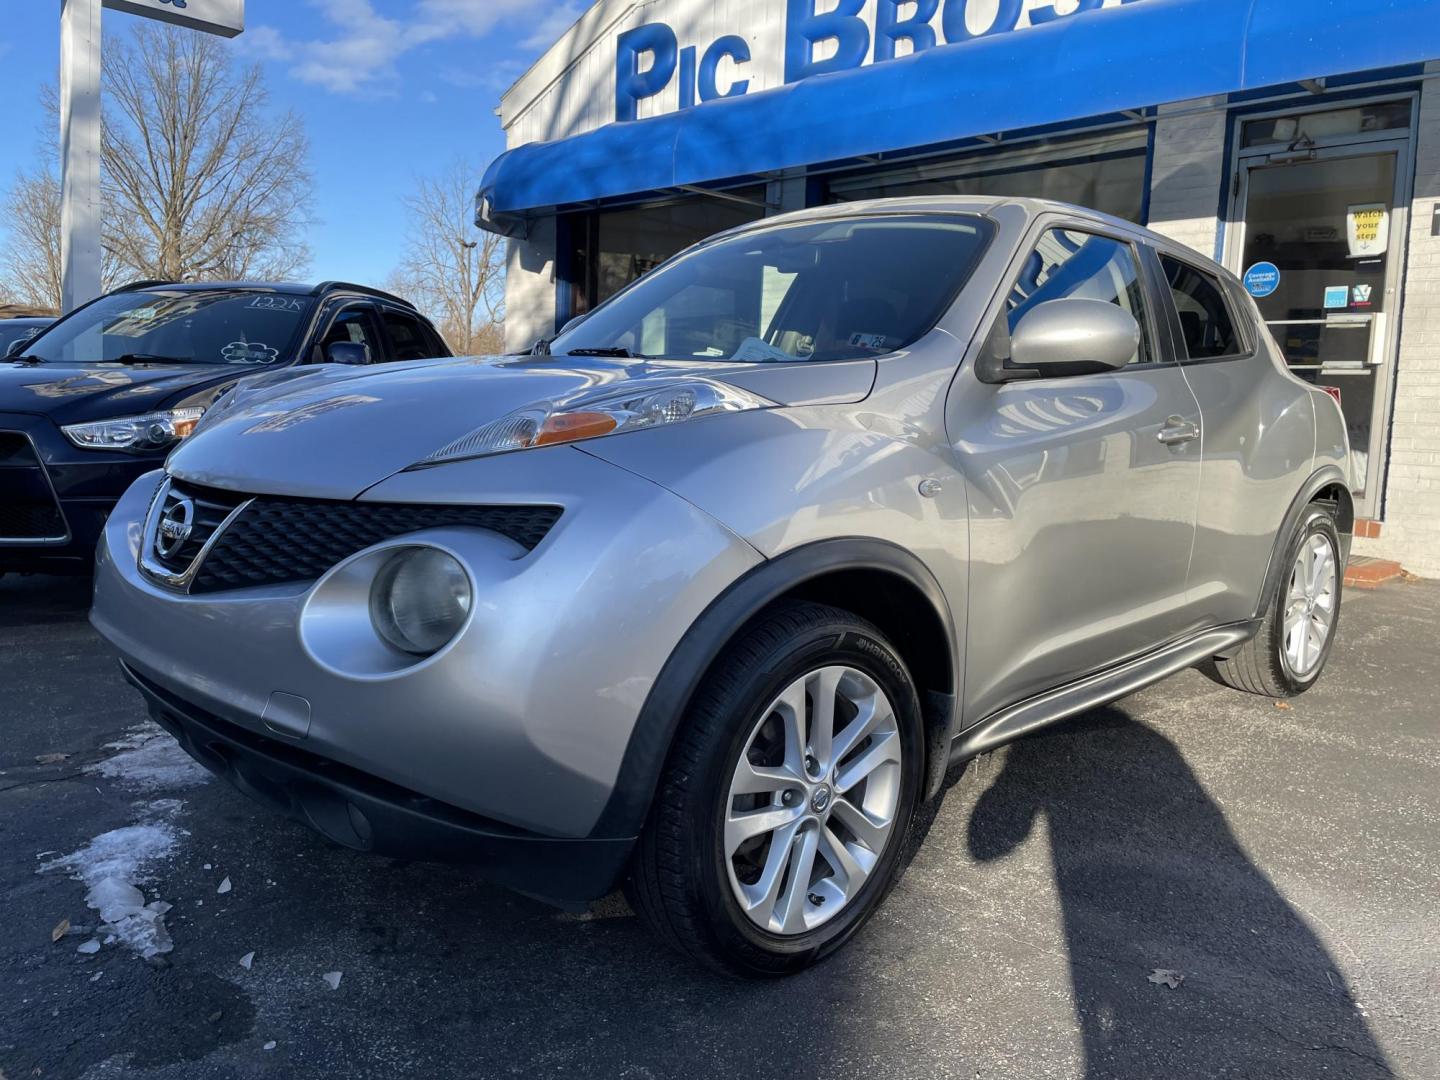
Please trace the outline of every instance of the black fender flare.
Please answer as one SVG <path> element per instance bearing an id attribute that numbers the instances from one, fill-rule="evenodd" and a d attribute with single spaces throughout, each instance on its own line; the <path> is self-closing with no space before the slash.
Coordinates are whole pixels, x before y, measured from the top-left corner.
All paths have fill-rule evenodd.
<path id="1" fill-rule="evenodd" d="M 1337 522 L 1344 549 L 1341 553 L 1342 566 L 1348 563 L 1350 542 L 1353 531 L 1353 496 L 1341 468 L 1329 463 L 1317 470 L 1306 480 L 1290 505 L 1275 536 L 1269 561 L 1255 609 L 1255 618 L 1263 618 L 1268 600 L 1278 587 L 1280 576 L 1285 572 L 1284 551 L 1306 508 L 1321 490 L 1337 485 L 1345 492 L 1346 504 L 1340 509 L 1350 517 L 1349 525 L 1344 520 Z"/>
<path id="2" fill-rule="evenodd" d="M 766 606 L 810 580 L 841 570 L 877 570 L 897 575 L 916 587 L 933 607 L 947 635 L 953 692 L 962 674 L 955 626 L 944 592 L 927 566 L 906 549 L 885 541 L 858 537 L 828 539 L 803 545 L 754 567 L 720 594 L 693 623 L 672 652 L 648 694 L 631 735 L 613 790 L 590 836 L 595 837 L 634 837 L 642 830 L 676 731 L 701 680 L 736 632 Z M 943 776 L 957 695 L 922 692 L 930 764 Z"/>

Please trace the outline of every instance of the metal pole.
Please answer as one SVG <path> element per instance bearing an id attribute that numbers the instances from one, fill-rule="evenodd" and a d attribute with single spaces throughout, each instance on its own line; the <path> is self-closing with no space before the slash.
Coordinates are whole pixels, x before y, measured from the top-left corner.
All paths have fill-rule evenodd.
<path id="1" fill-rule="evenodd" d="M 61 25 L 60 105 L 62 314 L 101 294 L 101 199 L 100 176 L 101 138 L 100 93 L 102 0 L 62 0 Z"/>

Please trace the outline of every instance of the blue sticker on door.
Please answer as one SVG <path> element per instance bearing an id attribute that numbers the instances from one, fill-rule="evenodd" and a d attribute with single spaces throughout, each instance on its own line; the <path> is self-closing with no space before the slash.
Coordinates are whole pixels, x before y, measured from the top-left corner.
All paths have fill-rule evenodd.
<path id="1" fill-rule="evenodd" d="M 1259 262 L 1248 268 L 1243 275 L 1243 284 L 1251 296 L 1259 298 L 1268 296 L 1275 292 L 1279 285 L 1281 277 L 1278 267 L 1270 262 Z"/>

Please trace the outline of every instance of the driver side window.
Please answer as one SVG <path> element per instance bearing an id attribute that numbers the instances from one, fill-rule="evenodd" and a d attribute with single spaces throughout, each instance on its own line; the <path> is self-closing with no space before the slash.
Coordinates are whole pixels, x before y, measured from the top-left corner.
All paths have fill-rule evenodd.
<path id="1" fill-rule="evenodd" d="M 367 363 L 378 363 L 386 359 L 369 305 L 353 304 L 339 310 L 334 316 L 328 329 L 319 344 L 319 361 L 324 362 L 330 345 L 337 342 L 351 342 L 365 346 L 368 356 Z"/>
<path id="2" fill-rule="evenodd" d="M 1138 262 L 1134 247 L 1123 241 L 1071 229 L 1056 228 L 1045 231 L 1028 257 L 1007 300 L 1007 316 L 1011 331 L 1027 311 L 1046 301 L 1064 298 L 1094 299 L 1115 304 L 1132 315 L 1141 328 L 1141 341 L 1130 363 L 1145 364 L 1155 361 Z"/>

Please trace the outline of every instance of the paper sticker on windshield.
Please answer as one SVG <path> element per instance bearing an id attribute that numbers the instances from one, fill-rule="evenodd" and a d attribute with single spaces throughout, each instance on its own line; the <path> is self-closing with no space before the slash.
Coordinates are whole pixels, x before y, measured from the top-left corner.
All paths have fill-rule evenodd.
<path id="1" fill-rule="evenodd" d="M 278 358 L 278 350 L 261 342 L 251 343 L 237 341 L 227 344 L 220 353 L 228 364 L 270 364 Z"/>
<path id="2" fill-rule="evenodd" d="M 745 362 L 764 362 L 768 361 L 793 362 L 798 358 L 756 337 L 746 337 L 730 359 Z"/>
<path id="3" fill-rule="evenodd" d="M 305 304 L 304 298 L 269 294 L 254 297 L 248 306 L 253 309 L 274 310 L 292 312 L 300 312 L 304 310 Z"/>
<path id="4" fill-rule="evenodd" d="M 877 351 L 882 351 L 886 348 L 887 336 L 882 334 L 860 333 L 852 333 L 849 339 L 849 346 L 856 347 Z"/>

